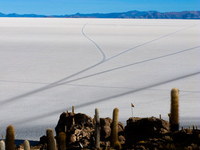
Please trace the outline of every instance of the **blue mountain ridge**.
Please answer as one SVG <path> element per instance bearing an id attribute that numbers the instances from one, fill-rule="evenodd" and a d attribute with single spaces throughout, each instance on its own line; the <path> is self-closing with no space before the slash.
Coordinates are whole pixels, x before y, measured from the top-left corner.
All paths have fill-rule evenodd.
<path id="1" fill-rule="evenodd" d="M 114 13 L 100 13 L 82 14 L 78 13 L 70 15 L 46 15 L 28 14 L 18 14 L 14 13 L 8 14 L 0 13 L 0 17 L 27 17 L 38 18 L 36 17 L 45 18 L 49 17 L 62 18 L 126 18 L 145 19 L 200 19 L 200 11 L 191 11 L 173 12 L 166 12 L 150 11 L 139 11 L 135 10 L 133 11 L 124 12 Z"/>

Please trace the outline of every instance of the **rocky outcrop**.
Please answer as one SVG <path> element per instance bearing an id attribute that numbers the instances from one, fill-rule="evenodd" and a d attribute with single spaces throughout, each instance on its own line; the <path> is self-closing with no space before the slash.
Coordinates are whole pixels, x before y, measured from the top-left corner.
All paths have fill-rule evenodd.
<path id="1" fill-rule="evenodd" d="M 89 147 L 93 146 L 93 140 L 94 128 L 93 119 L 90 117 L 84 114 L 79 113 L 77 114 L 71 113 L 67 113 L 63 112 L 60 116 L 60 118 L 57 125 L 55 129 L 56 131 L 56 133 L 57 137 L 60 132 L 65 132 L 67 137 L 66 139 L 67 147 L 80 147 L 91 148 Z"/>
<path id="2" fill-rule="evenodd" d="M 170 131 L 170 127 L 169 122 L 164 120 L 153 117 L 147 118 L 142 118 L 132 117 L 127 120 L 127 125 L 124 127 L 123 123 L 118 122 L 118 139 L 122 146 L 122 149 L 146 150 L 153 149 L 165 150 L 166 149 L 183 149 L 200 150 L 200 130 L 196 129 L 184 129 L 179 131 L 173 132 Z M 94 136 L 94 121 L 91 117 L 81 113 L 77 114 L 63 112 L 60 116 L 60 118 L 56 127 L 56 136 L 61 132 L 66 132 L 66 141 L 67 149 L 94 149 L 94 145 L 95 141 Z M 101 149 L 109 149 L 110 147 L 111 130 L 112 118 L 100 118 L 100 143 Z M 42 137 L 41 140 L 44 144 L 47 137 Z M 45 143 L 41 149 L 46 150 Z"/>
<path id="3" fill-rule="evenodd" d="M 94 121 L 91 117 L 81 113 L 77 114 L 63 112 L 60 116 L 60 118 L 57 125 L 55 129 L 56 131 L 56 135 L 57 135 L 61 132 L 66 132 L 67 146 L 70 147 L 79 147 L 90 148 L 94 146 Z M 110 142 L 111 130 L 112 119 L 110 118 L 100 118 L 100 140 L 101 147 L 106 147 L 110 146 Z M 125 129 L 124 125 L 120 122 L 118 124 L 118 129 L 119 141 L 122 145 L 123 144 L 125 143 L 124 130 Z"/>
<path id="4" fill-rule="evenodd" d="M 138 142 L 138 141 L 145 140 L 149 138 L 158 138 L 162 137 L 162 136 L 170 131 L 169 122 L 168 122 L 164 120 L 153 117 L 149 118 L 140 118 L 132 117 L 127 120 L 127 126 L 125 127 L 125 131 L 126 145 L 128 145 L 130 146 Z"/>

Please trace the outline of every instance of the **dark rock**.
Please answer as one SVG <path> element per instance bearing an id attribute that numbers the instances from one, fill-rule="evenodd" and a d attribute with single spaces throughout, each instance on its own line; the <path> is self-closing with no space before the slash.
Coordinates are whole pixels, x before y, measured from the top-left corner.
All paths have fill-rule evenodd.
<path id="1" fill-rule="evenodd" d="M 43 135 L 44 136 L 40 137 L 40 142 L 38 143 L 43 144 L 47 143 L 47 136 Z"/>
<path id="2" fill-rule="evenodd" d="M 118 122 L 118 131 L 119 133 L 123 133 L 125 129 L 124 125 L 120 122 Z"/>
<path id="3" fill-rule="evenodd" d="M 130 117 L 128 121 L 127 119 L 127 125 L 125 128 L 125 132 L 126 144 L 130 146 L 131 146 L 135 143 L 139 141 L 145 140 L 149 138 L 156 138 L 162 137 L 162 136 L 170 131 L 169 124 L 167 121 L 153 117 L 149 118 L 140 118 L 132 117 L 131 119 Z"/>
<path id="4" fill-rule="evenodd" d="M 185 129 L 172 133 L 171 137 L 173 138 L 173 141 L 176 145 L 178 142 L 179 147 L 183 148 L 184 147 L 192 147 L 192 149 L 197 149 L 199 148 L 200 150 L 200 147 L 197 148 L 196 148 L 198 144 L 200 146 L 200 131 L 198 130 Z"/>

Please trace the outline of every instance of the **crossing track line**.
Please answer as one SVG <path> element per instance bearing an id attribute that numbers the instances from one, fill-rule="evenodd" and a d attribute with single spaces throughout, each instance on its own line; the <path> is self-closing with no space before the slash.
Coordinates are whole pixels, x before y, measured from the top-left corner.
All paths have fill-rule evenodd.
<path id="1" fill-rule="evenodd" d="M 192 73 L 177 77 L 164 81 L 160 82 L 150 85 L 145 86 L 137 89 L 130 90 L 130 91 L 119 94 L 114 95 L 104 98 L 95 100 L 77 105 L 73 106 L 76 108 L 80 108 L 87 107 L 87 106 L 111 100 L 111 99 L 120 97 L 134 93 L 139 92 L 143 90 L 144 90 L 158 86 L 168 83 L 173 82 L 179 80 L 180 80 L 193 76 L 199 75 L 200 73 L 200 71 Z M 46 113 L 41 115 L 35 116 L 31 118 L 25 119 L 20 120 L 20 122 L 16 121 L 14 124 L 19 124 L 27 122 L 29 122 L 40 119 L 52 116 L 56 114 L 61 114 L 59 113 L 63 111 L 63 109 L 59 109 L 61 110 L 57 110 L 50 113 Z M 66 110 L 70 110 L 71 108 L 72 107 L 67 107 Z"/>
<path id="2" fill-rule="evenodd" d="M 179 54 L 193 50 L 198 49 L 196 48 L 200 48 L 200 46 L 195 46 L 197 47 L 194 47 L 187 49 L 176 52 L 161 56 L 153 58 L 148 59 L 141 61 L 126 65 L 117 67 L 115 68 L 110 69 L 99 72 L 92 74 L 82 77 L 69 81 L 68 81 L 64 83 L 60 83 L 59 85 L 61 85 L 69 83 L 80 80 L 95 76 L 106 73 L 117 70 L 121 69 L 135 65 L 136 65 L 140 64 L 145 63 L 156 60 L 168 57 Z"/>
<path id="3" fill-rule="evenodd" d="M 73 77 L 89 70 L 101 64 L 105 61 L 106 57 L 104 52 L 103 51 L 98 45 L 97 43 L 96 43 L 85 34 L 84 31 L 85 28 L 88 23 L 87 23 L 85 24 L 84 24 L 81 31 L 83 36 L 94 44 L 98 50 L 101 54 L 102 55 L 102 59 L 97 63 L 91 66 L 86 68 L 71 75 L 59 80 L 49 84 L 45 86 L 29 92 L 16 96 L 12 98 L 1 101 L 1 106 L 5 104 L 19 99 L 36 93 L 52 88 L 56 86 L 61 82 L 71 78 L 72 77 Z"/>
<path id="4" fill-rule="evenodd" d="M 118 54 L 106 59 L 106 57 L 104 53 L 101 48 L 100 48 L 96 42 L 95 42 L 84 33 L 84 29 L 88 23 L 84 24 L 81 31 L 83 36 L 92 42 L 97 48 L 100 53 L 101 53 L 102 57 L 101 61 L 91 66 L 73 74 L 69 76 L 59 80 L 50 84 L 32 91 L 16 96 L 12 98 L 8 99 L 2 101 L 1 104 L 2 105 L 6 104 L 19 99 L 33 94 L 38 93 L 45 90 L 50 89 L 54 87 L 75 81 L 86 78 L 99 74 L 101 74 L 109 71 L 103 71 L 103 72 L 90 75 L 76 79 L 67 82 L 63 82 L 64 81 L 70 78 L 80 74 L 89 70 L 101 64 L 111 60 L 119 56 L 123 55 L 123 54 L 133 50 L 139 47 L 141 47 L 148 44 L 166 37 L 179 32 L 183 31 L 192 27 L 196 25 L 193 25 L 186 28 L 173 32 L 162 36 L 152 40 L 139 45 L 126 50 Z M 116 68 L 115 68 L 111 70 L 116 70 L 118 69 Z M 123 67 L 118 67 L 118 68 L 122 68 Z M 63 83 L 61 83 L 62 81 Z"/>

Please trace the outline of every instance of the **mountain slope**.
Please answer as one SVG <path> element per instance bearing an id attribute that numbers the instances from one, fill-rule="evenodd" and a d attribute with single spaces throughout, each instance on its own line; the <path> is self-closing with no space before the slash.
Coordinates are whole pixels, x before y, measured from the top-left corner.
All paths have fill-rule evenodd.
<path id="1" fill-rule="evenodd" d="M 162 13 L 157 11 L 139 11 L 133 10 L 135 11 L 131 11 L 119 13 L 105 13 L 107 14 L 100 13 L 84 14 L 76 13 L 78 14 L 68 15 L 54 15 L 50 16 L 33 14 L 18 14 L 14 13 L 10 14 L 6 14 L 0 13 L 0 17 L 50 17 L 69 18 L 126 18 L 145 19 L 200 19 L 200 11 L 192 11 L 174 12 L 166 12 Z"/>

